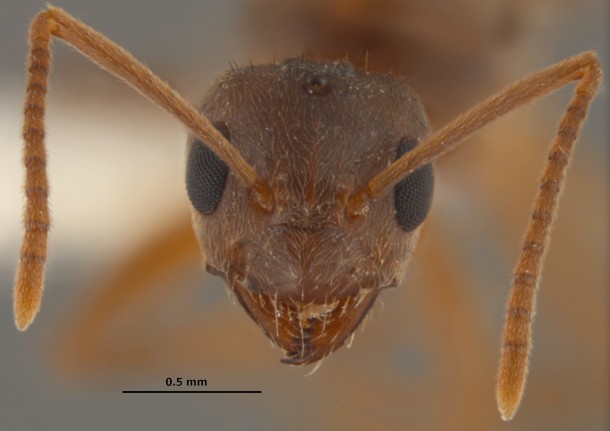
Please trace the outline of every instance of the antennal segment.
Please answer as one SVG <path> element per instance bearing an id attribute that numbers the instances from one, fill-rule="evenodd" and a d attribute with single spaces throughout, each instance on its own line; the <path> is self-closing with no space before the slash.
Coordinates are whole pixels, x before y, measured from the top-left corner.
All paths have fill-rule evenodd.
<path id="1" fill-rule="evenodd" d="M 383 194 L 412 172 L 440 157 L 457 146 L 470 135 L 489 123 L 525 104 L 530 103 L 574 81 L 579 81 L 573 96 L 564 113 L 552 143 L 548 158 L 534 203 L 531 217 L 518 262 L 514 271 L 514 278 L 507 307 L 496 393 L 498 407 L 504 420 L 510 420 L 514 415 L 520 403 L 524 391 L 531 348 L 531 334 L 539 282 L 552 224 L 558 207 L 558 202 L 576 138 L 579 134 L 590 105 L 600 86 L 602 73 L 598 58 L 593 52 L 587 52 L 563 61 L 525 78 L 474 107 L 432 135 L 425 141 L 399 159 L 371 180 L 366 187 L 353 194 L 348 203 L 348 215 L 355 217 L 366 212 L 367 202 Z"/>
<path id="2" fill-rule="evenodd" d="M 59 8 L 50 7 L 35 17 L 30 26 L 29 39 L 30 47 L 28 63 L 23 133 L 24 142 L 23 161 L 26 170 L 25 191 L 27 201 L 24 216 L 25 231 L 16 278 L 14 292 L 14 309 L 16 326 L 23 331 L 29 326 L 39 309 L 44 285 L 44 278 L 47 253 L 47 236 L 50 224 L 48 204 L 48 180 L 46 170 L 45 125 L 46 97 L 52 56 L 50 46 L 52 37 L 60 38 L 80 51 L 94 62 L 118 77 L 176 117 L 211 149 L 240 178 L 244 185 L 252 190 L 255 202 L 263 209 L 272 208 L 272 196 L 268 186 L 257 174 L 255 170 L 209 121 L 164 82 L 125 50 Z"/>

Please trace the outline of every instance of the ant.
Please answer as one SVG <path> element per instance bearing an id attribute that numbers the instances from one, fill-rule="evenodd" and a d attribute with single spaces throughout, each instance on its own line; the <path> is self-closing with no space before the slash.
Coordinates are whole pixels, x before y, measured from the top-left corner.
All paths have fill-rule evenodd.
<path id="1" fill-rule="evenodd" d="M 533 317 L 543 261 L 572 149 L 603 77 L 596 54 L 585 52 L 526 77 L 470 109 L 439 130 L 431 133 L 420 100 L 407 86 L 386 75 L 357 70 L 345 60 L 322 64 L 298 58 L 275 64 L 239 68 L 226 73 L 210 90 L 199 112 L 126 51 L 59 8 L 51 7 L 35 16 L 30 28 L 30 46 L 23 132 L 26 204 L 24 220 L 25 232 L 14 291 L 16 327 L 25 331 L 40 308 L 44 281 L 48 231 L 50 226 L 44 121 L 51 56 L 50 43 L 54 36 L 72 45 L 97 64 L 122 79 L 179 119 L 192 133 L 188 143 L 186 183 L 192 211 L 192 220 L 206 270 L 223 278 L 246 312 L 284 353 L 283 363 L 298 365 L 319 362 L 345 343 L 372 307 L 382 289 L 400 284 L 431 204 L 434 177 L 431 163 L 463 142 L 468 136 L 501 116 L 577 80 L 577 86 L 553 140 L 517 265 L 506 313 L 497 390 L 498 407 L 505 421 L 513 418 L 522 397 L 527 374 Z"/>

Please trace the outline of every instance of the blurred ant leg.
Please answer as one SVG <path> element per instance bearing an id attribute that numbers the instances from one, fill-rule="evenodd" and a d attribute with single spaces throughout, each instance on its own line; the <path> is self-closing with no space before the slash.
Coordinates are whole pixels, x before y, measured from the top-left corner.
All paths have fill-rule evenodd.
<path id="1" fill-rule="evenodd" d="M 493 348 L 497 344 L 485 325 L 485 309 L 471 289 L 472 276 L 464 256 L 464 245 L 449 238 L 455 238 L 449 231 L 454 227 L 437 217 L 435 226 L 432 230 L 430 223 L 424 235 L 426 239 L 418 245 L 417 260 L 421 264 L 423 276 L 428 284 L 415 290 L 416 302 L 425 304 L 426 308 L 435 312 L 422 313 L 424 322 L 420 322 L 430 335 L 425 345 L 426 349 L 433 349 L 435 360 L 441 361 L 435 373 L 441 377 L 432 381 L 436 388 L 430 392 L 437 395 L 433 401 L 440 411 L 449 411 L 453 413 L 440 415 L 435 429 L 467 429 L 478 430 L 491 429 L 497 420 L 497 416 L 493 410 L 481 409 L 475 404 L 485 397 L 488 387 L 489 376 L 493 371 Z M 464 396 L 464 388 L 468 388 L 468 396 Z M 479 411 L 473 416 L 472 411 Z"/>
<path id="2" fill-rule="evenodd" d="M 120 267 L 98 282 L 91 297 L 86 297 L 84 306 L 77 307 L 76 313 L 67 317 L 57 338 L 53 343 L 55 366 L 63 376 L 93 383 L 98 382 L 104 383 L 127 372 L 131 377 L 145 373 L 167 370 L 168 366 L 183 369 L 200 369 L 202 362 L 211 368 L 224 370 L 229 374 L 251 366 L 262 371 L 275 365 L 270 359 L 273 355 L 261 341 L 265 336 L 260 332 L 261 339 L 243 328 L 251 323 L 225 301 L 224 306 L 207 310 L 205 314 L 201 313 L 196 302 L 186 308 L 181 304 L 177 323 L 173 308 L 165 309 L 175 298 L 190 300 L 194 293 L 173 282 L 184 280 L 179 276 L 190 271 L 196 276 L 202 276 L 200 269 L 202 260 L 199 245 L 193 232 L 189 217 L 185 214 L 177 223 L 167 227 L 138 248 Z M 169 314 L 169 321 L 157 318 L 160 313 Z M 208 287 L 223 291 L 225 287 Z M 235 320 L 235 314 L 244 318 Z M 222 330 L 210 330 L 211 326 Z M 234 341 L 227 344 L 226 339 Z"/>
<path id="3" fill-rule="evenodd" d="M 48 181 L 46 171 L 46 158 L 44 122 L 51 58 L 50 42 L 54 36 L 72 45 L 97 64 L 126 82 L 176 117 L 208 146 L 219 158 L 223 160 L 242 181 L 255 192 L 254 196 L 264 208 L 270 197 L 267 186 L 258 178 L 254 170 L 231 144 L 213 127 L 209 121 L 158 77 L 126 51 L 99 33 L 88 27 L 61 9 L 50 7 L 45 11 L 39 13 L 31 23 L 29 35 L 30 48 L 28 63 L 23 133 L 24 143 L 23 161 L 26 169 L 25 191 L 27 199 L 24 217 L 25 232 L 20 255 L 20 261 L 16 276 L 14 292 L 14 309 L 16 325 L 21 330 L 25 330 L 33 320 L 39 309 L 43 290 L 47 252 L 47 239 L 50 222 L 48 203 Z"/>
<path id="4" fill-rule="evenodd" d="M 68 368 L 81 364 L 94 368 L 97 363 L 108 361 L 107 357 L 117 350 L 112 344 L 113 340 L 106 337 L 108 330 L 116 320 L 129 313 L 146 298 L 159 293 L 161 288 L 170 292 L 160 294 L 168 296 L 176 293 L 176 286 L 163 281 L 188 268 L 198 268 L 201 264 L 201 256 L 199 245 L 193 232 L 190 218 L 185 215 L 178 222 L 164 229 L 142 245 L 115 270 L 96 283 L 96 293 L 87 299 L 87 303 L 80 307 L 74 316 L 70 317 L 61 342 L 59 354 L 64 363 L 71 364 Z"/>

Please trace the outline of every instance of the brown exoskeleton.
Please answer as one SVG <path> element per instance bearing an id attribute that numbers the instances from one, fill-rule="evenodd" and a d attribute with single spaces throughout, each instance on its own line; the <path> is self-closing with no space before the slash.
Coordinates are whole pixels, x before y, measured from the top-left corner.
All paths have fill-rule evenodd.
<path id="1" fill-rule="evenodd" d="M 27 205 L 25 215 L 25 235 L 15 287 L 15 314 L 18 327 L 25 330 L 38 311 L 44 280 L 47 234 L 49 227 L 44 130 L 45 101 L 50 63 L 49 44 L 53 36 L 63 39 L 179 118 L 191 131 L 187 169 L 187 188 L 193 207 L 193 222 L 208 272 L 222 276 L 247 312 L 285 353 L 284 363 L 305 364 L 320 360 L 342 345 L 369 310 L 382 288 L 399 284 L 431 202 L 433 177 L 430 163 L 456 146 L 476 130 L 517 107 L 537 99 L 573 81 L 579 81 L 575 95 L 564 114 L 548 158 L 517 267 L 507 313 L 498 386 L 498 402 L 504 418 L 511 418 L 519 404 L 526 376 L 533 311 L 544 253 L 571 151 L 602 76 L 597 56 L 587 52 L 531 75 L 466 112 L 440 130 L 429 135 L 426 117 L 417 98 L 408 87 L 385 75 L 356 70 L 344 61 L 320 64 L 302 60 L 242 68 L 227 73 L 210 91 L 199 113 L 124 50 L 61 10 L 51 7 L 34 18 L 30 33 L 30 52 L 24 126 Z"/>

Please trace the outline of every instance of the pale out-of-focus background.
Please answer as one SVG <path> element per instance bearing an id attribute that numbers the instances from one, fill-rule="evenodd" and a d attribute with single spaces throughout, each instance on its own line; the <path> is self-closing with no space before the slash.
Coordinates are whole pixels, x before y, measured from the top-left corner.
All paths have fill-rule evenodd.
<path id="1" fill-rule="evenodd" d="M 9 430 L 124 429 L 218 429 L 581 430 L 607 430 L 610 424 L 608 377 L 609 343 L 608 248 L 608 92 L 604 90 L 594 105 L 575 153 L 541 286 L 530 379 L 521 410 L 512 422 L 503 424 L 495 408 L 494 384 L 505 298 L 548 142 L 570 92 L 564 91 L 485 130 L 469 144 L 437 163 L 437 194 L 406 284 L 382 296 L 363 332 L 359 330 L 351 349 L 341 348 L 315 373 L 279 364 L 279 354 L 239 307 L 230 302 L 219 280 L 199 272 L 190 241 L 179 241 L 182 230 L 171 227 L 188 219 L 183 167 L 185 132 L 176 121 L 57 41 L 49 102 L 48 135 L 53 216 L 46 291 L 41 312 L 27 333 L 18 333 L 12 322 L 11 291 L 21 235 L 20 125 L 28 22 L 45 2 L 0 0 L 0 403 L 0 428 Z M 133 52 L 195 104 L 215 77 L 233 62 L 243 65 L 313 50 L 327 58 L 353 23 L 368 29 L 356 38 L 368 50 L 371 64 L 396 55 L 396 70 L 412 70 L 400 62 L 414 63 L 412 84 L 422 93 L 435 127 L 442 124 L 466 104 L 534 70 L 584 50 L 596 50 L 608 68 L 608 4 L 604 0 L 427 2 L 383 0 L 377 9 L 367 10 L 365 0 L 308 3 L 267 0 L 156 2 L 86 2 L 58 0 L 54 2 Z M 165 232 L 167 255 L 179 257 L 174 270 L 140 289 L 111 282 L 118 267 L 143 250 L 148 252 Z M 262 395 L 124 395 L 122 389 L 166 389 L 165 378 L 208 379 L 208 389 L 262 389 Z M 169 259 L 161 253 L 140 271 L 153 274 Z M 381 53 L 385 33 L 392 33 L 393 48 Z"/>

